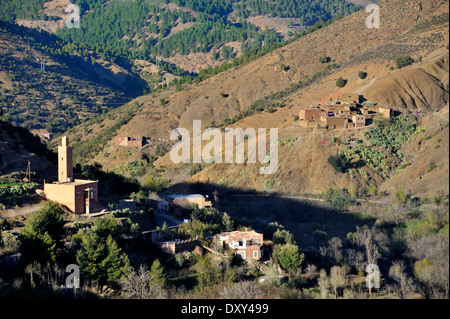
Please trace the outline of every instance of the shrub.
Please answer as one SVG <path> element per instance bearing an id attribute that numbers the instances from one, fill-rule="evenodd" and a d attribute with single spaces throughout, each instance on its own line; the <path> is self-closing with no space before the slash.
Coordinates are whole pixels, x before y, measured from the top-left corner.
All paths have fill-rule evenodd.
<path id="1" fill-rule="evenodd" d="M 325 192 L 324 197 L 325 201 L 330 204 L 331 208 L 332 208 L 337 211 L 342 211 L 346 209 L 349 205 L 353 203 L 353 202 L 347 190 L 345 189 L 336 189 L 330 188 Z"/>
<path id="2" fill-rule="evenodd" d="M 433 162 L 432 165 L 431 163 L 427 171 L 428 173 L 435 169 L 437 166 L 437 164 L 436 166 Z"/>
<path id="3" fill-rule="evenodd" d="M 410 56 L 406 55 L 402 55 L 402 56 L 397 57 L 396 61 L 396 65 L 398 69 L 402 68 L 411 64 L 415 62 L 414 61 Z"/>
<path id="4" fill-rule="evenodd" d="M 347 80 L 346 80 L 341 77 L 339 77 L 336 81 L 336 86 L 340 88 L 341 88 L 345 86 L 347 82 Z"/>
<path id="5" fill-rule="evenodd" d="M 347 158 L 344 153 L 340 152 L 342 153 L 337 154 L 336 156 L 330 155 L 328 159 L 328 163 L 334 168 L 336 172 L 344 173 L 346 170 L 350 162 Z"/>
<path id="6" fill-rule="evenodd" d="M 319 61 L 322 63 L 328 63 L 330 60 L 330 58 L 325 55 L 323 55 L 319 57 Z"/>
<path id="7" fill-rule="evenodd" d="M 358 73 L 358 77 L 361 79 L 365 79 L 367 77 L 367 73 L 362 71 L 359 71 Z"/>
<path id="8" fill-rule="evenodd" d="M 204 167 L 203 166 L 201 163 L 196 163 L 192 165 L 189 172 L 189 175 L 192 176 L 203 170 Z"/>
<path id="9" fill-rule="evenodd" d="M 299 249 L 297 245 L 289 244 L 283 245 L 275 245 L 274 247 L 273 256 L 276 262 L 280 264 L 283 269 L 289 272 L 293 272 L 299 269 L 304 259 L 304 254 L 300 253 Z"/>

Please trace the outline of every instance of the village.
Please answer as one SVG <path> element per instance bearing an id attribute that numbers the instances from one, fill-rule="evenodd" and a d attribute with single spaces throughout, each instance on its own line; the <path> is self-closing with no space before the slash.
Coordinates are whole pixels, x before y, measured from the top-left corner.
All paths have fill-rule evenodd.
<path id="1" fill-rule="evenodd" d="M 389 108 L 379 106 L 372 102 L 368 103 L 362 103 L 363 97 L 357 94 L 340 94 L 334 103 L 324 103 L 302 109 L 299 114 L 299 126 L 306 128 L 316 128 L 320 130 L 349 129 L 356 128 L 362 128 L 373 123 L 374 116 L 380 117 L 386 119 L 393 117 L 393 110 Z"/>
<path id="2" fill-rule="evenodd" d="M 192 210 L 212 209 L 213 204 L 208 195 L 196 194 L 180 194 L 164 193 L 138 201 L 128 198 L 120 199 L 118 203 L 109 207 L 103 207 L 99 200 L 99 186 L 100 180 L 74 179 L 73 156 L 73 147 L 70 146 L 68 137 L 64 136 L 61 140 L 61 144 L 58 148 L 58 181 L 44 181 L 43 187 L 37 186 L 35 191 L 42 200 L 57 203 L 70 215 L 76 220 L 83 220 L 88 223 L 109 215 L 116 216 L 118 211 L 123 216 L 146 211 L 152 220 L 153 229 L 141 229 L 140 237 L 144 241 L 148 241 L 157 245 L 161 250 L 169 256 L 184 253 L 192 253 L 201 256 L 207 251 L 217 256 L 227 257 L 226 251 L 231 251 L 244 261 L 259 262 L 270 255 L 270 241 L 264 240 L 263 234 L 253 230 L 246 229 L 214 233 L 210 232 L 205 233 L 200 236 L 185 236 L 179 237 L 177 231 L 182 225 L 190 222 Z M 132 140 L 127 138 L 120 141 L 122 145 L 127 141 L 136 147 L 143 139 Z M 215 249 L 209 248 L 204 240 L 208 241 Z"/>

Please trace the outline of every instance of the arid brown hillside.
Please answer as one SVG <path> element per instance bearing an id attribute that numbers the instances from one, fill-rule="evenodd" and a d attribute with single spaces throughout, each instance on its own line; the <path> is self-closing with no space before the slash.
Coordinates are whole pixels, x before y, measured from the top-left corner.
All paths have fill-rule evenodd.
<path id="1" fill-rule="evenodd" d="M 84 58 L 75 52 L 61 53 L 61 47 L 55 40 L 47 34 L 3 23 L 0 33 L 0 106 L 15 124 L 29 128 L 40 129 L 44 128 L 53 133 L 62 132 L 83 121 L 93 117 L 104 109 L 117 107 L 129 101 L 132 97 L 140 95 L 146 85 L 144 81 L 133 75 L 118 65 L 101 59 L 96 54 L 88 53 Z"/>
<path id="2" fill-rule="evenodd" d="M 438 111 L 449 103 L 449 68 L 449 58 L 447 54 L 444 58 L 441 57 L 436 59 L 435 63 L 428 62 L 405 70 L 400 70 L 394 74 L 385 76 L 379 78 L 370 86 L 360 92 L 367 100 L 376 101 L 380 104 L 393 107 L 424 111 Z"/>
<path id="3" fill-rule="evenodd" d="M 402 150 L 405 155 L 404 161 L 411 164 L 393 178 L 382 184 L 380 189 L 392 193 L 399 188 L 403 189 L 406 193 L 421 195 L 425 194 L 430 195 L 449 194 L 449 124 L 449 107 L 448 105 L 437 112 L 433 113 L 423 118 L 421 124 L 422 130 L 410 138 Z"/>
<path id="4" fill-rule="evenodd" d="M 351 133 L 346 131 L 314 132 L 289 126 L 300 109 L 320 101 L 327 101 L 342 93 L 366 90 L 368 95 L 378 87 L 377 81 L 383 77 L 390 80 L 394 77 L 422 72 L 424 78 L 416 82 L 428 104 L 433 104 L 429 111 L 437 110 L 445 104 L 445 92 L 435 96 L 436 90 L 423 87 L 431 83 L 442 91 L 448 84 L 448 67 L 440 66 L 438 58 L 448 53 L 448 17 L 448 1 L 398 1 L 381 1 L 380 8 L 382 14 L 381 27 L 377 29 L 368 29 L 365 24 L 366 12 L 358 12 L 304 37 L 253 62 L 231 69 L 197 85 L 187 86 L 180 92 L 166 91 L 156 96 L 144 96 L 133 101 L 140 106 L 130 120 L 116 128 L 112 136 L 147 136 L 157 143 L 159 139 L 168 139 L 170 131 L 177 127 L 191 128 L 193 119 L 201 120 L 204 127 L 213 124 L 220 124 L 250 107 L 255 101 L 264 100 L 279 106 L 272 112 L 262 111 L 239 121 L 233 125 L 240 128 L 255 127 L 280 127 L 280 140 L 297 136 L 298 140 L 293 146 L 280 150 L 280 169 L 275 176 L 266 177 L 257 175 L 247 170 L 243 173 L 239 165 L 218 164 L 209 167 L 188 180 L 195 181 L 224 182 L 223 178 L 235 186 L 247 189 L 263 189 L 267 179 L 274 179 L 274 190 L 293 193 L 320 192 L 329 187 L 347 186 L 351 183 L 361 183 L 360 175 L 353 181 L 347 176 L 336 174 L 327 162 L 328 156 L 336 154 L 337 148 L 331 147 L 329 141 L 334 137 L 346 138 Z M 142 153 L 131 148 L 125 157 L 125 150 L 115 146 L 112 138 L 105 141 L 106 145 L 88 162 L 99 162 L 109 169 L 141 158 Z M 174 166 L 166 155 L 154 164 L 166 171 L 164 175 L 176 182 L 182 181 L 187 175 L 188 165 Z M 74 134 L 83 135 L 81 141 L 87 141 L 98 136 L 116 122 L 104 119 L 87 127 L 91 134 L 84 135 L 80 127 Z M 414 58 L 423 57 L 423 64 L 416 64 L 400 70 L 391 70 L 397 56 L 407 54 Z M 339 66 L 324 73 L 306 86 L 297 89 L 292 86 L 323 70 L 330 63 L 335 63 Z M 341 75 L 348 83 L 341 89 L 337 88 L 335 82 Z M 327 65 L 318 61 L 321 55 L 329 56 L 331 60 Z M 360 70 L 367 72 L 367 78 L 362 80 L 357 77 Z M 427 67 L 426 63 L 431 61 L 438 61 L 435 66 Z M 406 83 L 416 76 L 411 75 L 401 80 Z M 379 185 L 382 181 L 375 178 L 370 182 Z M 362 132 L 355 131 L 356 136 L 362 136 Z M 415 108 L 407 102 L 407 108 Z M 282 71 L 281 64 L 288 66 Z M 326 140 L 326 144 L 321 143 L 322 138 Z M 397 108 L 402 105 L 390 105 Z"/>

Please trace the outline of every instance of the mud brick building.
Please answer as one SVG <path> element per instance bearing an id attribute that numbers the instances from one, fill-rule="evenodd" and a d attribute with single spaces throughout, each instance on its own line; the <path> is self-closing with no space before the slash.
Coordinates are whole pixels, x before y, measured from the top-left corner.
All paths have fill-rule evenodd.
<path id="1" fill-rule="evenodd" d="M 72 158 L 73 148 L 69 146 L 68 138 L 65 135 L 62 139 L 62 145 L 58 147 L 58 181 L 53 183 L 44 183 L 44 197 L 48 200 L 53 201 L 65 206 L 74 213 L 79 214 L 88 214 L 98 212 L 100 209 L 100 205 L 98 202 L 98 181 L 82 180 L 73 178 L 73 160 Z"/>
<path id="2" fill-rule="evenodd" d="M 117 146 L 134 147 L 143 147 L 143 146 L 146 142 L 146 138 L 144 137 L 116 137 L 116 144 Z"/>

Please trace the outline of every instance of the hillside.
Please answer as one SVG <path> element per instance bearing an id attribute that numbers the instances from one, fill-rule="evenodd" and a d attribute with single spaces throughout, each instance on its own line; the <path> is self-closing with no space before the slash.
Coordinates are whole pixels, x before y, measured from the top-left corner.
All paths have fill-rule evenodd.
<path id="1" fill-rule="evenodd" d="M 66 0 L 0 0 L 0 103 L 0 299 L 153 299 L 184 300 L 185 305 L 167 308 L 175 315 L 223 312 L 224 299 L 322 299 L 449 299 L 449 109 L 450 105 L 449 0 L 379 0 L 380 28 L 368 28 L 366 11 L 349 4 L 368 5 L 369 0 L 73 0 L 81 9 L 82 28 L 64 28 Z M 282 313 L 268 302 L 252 305 L 226 304 L 226 313 Z M 221 300 L 218 306 L 194 306 L 191 299 Z M 283 301 L 282 309 L 292 314 Z M 44 129 L 56 134 L 41 134 Z"/>
<path id="2" fill-rule="evenodd" d="M 54 133 L 62 132 L 110 108 L 114 108 L 125 103 L 135 96 L 141 94 L 146 86 L 145 82 L 116 64 L 105 61 L 91 52 L 87 52 L 82 56 L 75 52 L 64 51 L 56 39 L 47 34 L 1 22 L 0 27 L 0 102 L 4 112 L 8 114 L 13 123 L 29 128 L 38 129 L 44 129 Z"/>
<path id="3" fill-rule="evenodd" d="M 54 175 L 54 170 L 57 160 L 56 154 L 49 151 L 45 145 L 40 142 L 38 137 L 34 136 L 25 128 L 17 127 L 3 121 L 4 117 L 0 116 L 0 183 L 7 183 L 11 181 L 21 180 L 25 177 L 28 161 L 30 162 L 33 182 L 43 182 L 44 179 Z"/>
<path id="4" fill-rule="evenodd" d="M 203 68 L 217 65 L 255 48 L 268 47 L 294 37 L 318 21 L 326 21 L 339 15 L 346 15 L 362 8 L 345 0 L 318 2 L 310 0 L 297 1 L 289 0 L 265 2 L 249 0 L 229 1 L 213 0 L 205 2 L 176 0 L 170 1 L 153 0 L 141 1 L 103 1 L 93 0 L 73 1 L 81 10 L 81 28 L 76 30 L 65 28 L 64 21 L 67 16 L 64 11 L 69 2 L 61 0 L 43 1 L 18 1 L 1 1 L 2 12 L 0 19 L 18 23 L 27 27 L 38 28 L 54 33 L 66 42 L 87 45 L 99 54 L 104 54 L 110 60 L 119 57 L 130 60 L 139 59 L 154 63 L 161 61 L 167 61 L 166 70 L 179 76 L 184 72 L 197 73 Z M 121 23 L 111 24 L 112 19 L 119 19 Z"/>
<path id="5" fill-rule="evenodd" d="M 280 156 L 281 170 L 269 178 L 279 185 L 278 191 L 291 193 L 322 192 L 328 187 L 349 186 L 353 180 L 347 175 L 336 174 L 327 162 L 328 155 L 335 155 L 337 149 L 320 143 L 323 138 L 329 142 L 335 136 L 345 139 L 349 133 L 336 131 L 318 133 L 299 128 L 287 128 L 301 109 L 319 101 L 327 101 L 344 92 L 357 92 L 374 99 L 384 81 L 400 81 L 400 85 L 410 87 L 413 79 L 422 90 L 422 96 L 414 95 L 413 100 L 423 99 L 434 106 L 428 111 L 437 111 L 448 102 L 448 57 L 441 59 L 449 51 L 444 47 L 448 41 L 448 9 L 445 1 L 419 5 L 419 2 L 408 2 L 409 9 L 405 11 L 403 1 L 380 2 L 381 8 L 385 12 L 384 28 L 368 30 L 364 25 L 365 16 L 363 12 L 356 13 L 303 37 L 288 45 L 256 60 L 229 70 L 198 84 L 187 85 L 179 92 L 170 90 L 154 96 L 143 96 L 134 101 L 133 115 L 122 125 L 115 125 L 113 134 L 103 139 L 96 139 L 116 122 L 101 118 L 87 126 L 91 134 L 83 135 L 80 127 L 72 136 L 84 142 L 77 144 L 82 151 L 82 158 L 101 163 L 107 169 L 122 166 L 121 170 L 127 172 L 126 165 L 155 154 L 155 148 L 169 138 L 169 132 L 176 127 L 191 128 L 193 119 L 201 119 L 203 126 L 224 124 L 228 127 L 235 122 L 234 127 L 280 127 L 280 140 L 296 137 L 300 140 Z M 239 176 L 242 170 L 239 166 L 216 164 L 187 180 L 217 183 L 249 189 L 265 190 L 266 178 L 250 173 Z M 174 166 L 167 155 L 153 164 L 164 172 L 161 176 L 179 182 L 189 177 L 190 165 Z M 114 146 L 114 136 L 149 136 L 152 142 L 142 150 Z M 415 58 L 422 56 L 422 62 L 400 69 L 391 70 L 396 58 L 405 53 Z M 406 101 L 408 109 L 414 110 L 415 106 L 405 96 L 413 96 L 407 92 L 400 90 L 390 94 L 392 98 Z M 364 181 L 360 175 L 356 174 L 355 186 L 373 183 L 379 186 L 383 180 L 375 174 L 370 182 Z M 274 111 L 244 112 L 256 103 L 265 108 L 273 107 Z M 381 99 L 376 102 L 407 111 L 404 105 Z M 338 89 L 334 83 L 340 75 L 348 80 L 344 88 Z M 329 56 L 334 61 L 324 65 L 318 60 L 321 55 Z M 369 75 L 364 80 L 357 78 L 358 70 L 364 70 Z M 156 172 L 149 165 L 147 174 Z M 289 67 L 283 71 L 280 67 L 281 63 Z M 97 153 L 88 153 L 90 148 L 95 149 Z M 299 81 L 306 82 L 305 86 L 298 85 Z M 395 23 L 399 19 L 406 22 L 401 24 Z M 124 110 L 131 108 L 132 102 Z M 225 183 L 222 176 L 227 176 Z"/>

